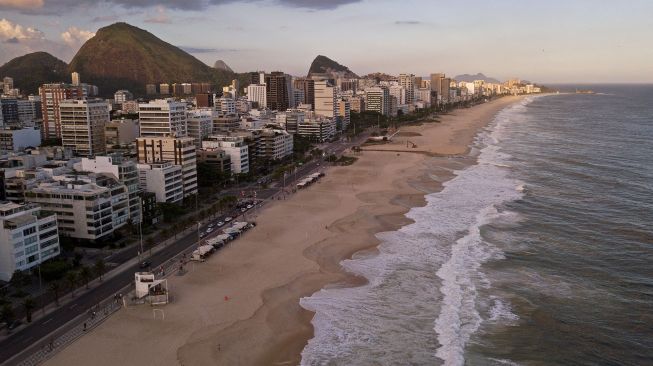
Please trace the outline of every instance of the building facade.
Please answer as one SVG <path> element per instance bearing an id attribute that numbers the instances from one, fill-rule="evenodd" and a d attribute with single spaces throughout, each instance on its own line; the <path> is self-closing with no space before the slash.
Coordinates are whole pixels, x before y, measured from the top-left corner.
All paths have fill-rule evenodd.
<path id="1" fill-rule="evenodd" d="M 106 149 L 105 128 L 110 119 L 109 108 L 108 104 L 104 100 L 96 99 L 79 99 L 77 100 L 66 100 L 59 103 L 59 112 L 62 144 L 64 148 L 71 148 L 76 155 L 88 157 L 106 153 Z"/>
<path id="2" fill-rule="evenodd" d="M 186 103 L 177 102 L 173 99 L 158 99 L 147 103 L 143 103 L 139 104 L 140 133 L 140 137 L 183 137 L 187 136 L 187 126 Z"/>

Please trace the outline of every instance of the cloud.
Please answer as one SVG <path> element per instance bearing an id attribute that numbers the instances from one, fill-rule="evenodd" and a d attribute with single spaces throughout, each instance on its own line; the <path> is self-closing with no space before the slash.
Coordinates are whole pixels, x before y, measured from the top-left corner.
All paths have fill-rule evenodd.
<path id="1" fill-rule="evenodd" d="M 0 40 L 5 41 L 14 38 L 17 40 L 30 39 L 42 39 L 46 37 L 43 32 L 35 28 L 29 27 L 25 27 L 19 24 L 10 21 L 6 19 L 2 18 L 0 21 Z"/>
<path id="2" fill-rule="evenodd" d="M 102 22 L 114 22 L 119 20 L 120 19 L 118 16 L 114 15 L 106 15 L 104 16 L 98 16 L 94 17 L 91 21 L 95 23 Z"/>
<path id="3" fill-rule="evenodd" d="M 149 23 L 169 24 L 173 22 L 172 21 L 171 19 L 168 15 L 164 6 L 157 6 L 156 9 L 155 14 L 144 20 L 144 22 Z"/>
<path id="4" fill-rule="evenodd" d="M 125 9 L 139 9 L 155 7 L 164 7 L 169 9 L 182 10 L 199 11 L 204 10 L 211 6 L 217 6 L 238 3 L 269 3 L 290 8 L 294 8 L 318 11 L 319 10 L 332 10 L 342 6 L 361 2 L 363 0 L 0 0 L 0 10 L 16 10 L 25 14 L 34 14 L 45 15 L 62 14 L 75 7 L 84 7 L 91 9 L 100 4 L 111 4 L 118 5 Z M 159 23 L 165 23 L 156 18 L 152 18 L 152 22 Z"/>
<path id="5" fill-rule="evenodd" d="M 25 10 L 42 8 L 44 4 L 44 0 L 0 0 L 0 8 L 6 9 L 10 9 Z"/>
<path id="6" fill-rule="evenodd" d="M 72 48 L 77 48 L 89 39 L 93 37 L 96 33 L 89 31 L 80 29 L 71 25 L 66 32 L 61 33 L 61 37 L 64 42 Z"/>
<path id="7" fill-rule="evenodd" d="M 242 51 L 240 49 L 220 48 L 205 48 L 201 47 L 183 46 L 176 46 L 187 52 L 192 54 L 211 53 L 223 53 L 238 52 Z"/>
<path id="8" fill-rule="evenodd" d="M 15 37 L 11 37 L 13 38 L 10 38 L 4 41 L 6 43 L 12 43 L 16 44 L 21 42 Z"/>
<path id="9" fill-rule="evenodd" d="M 400 21 L 395 21 L 395 25 L 417 25 L 424 24 L 420 21 L 412 20 L 398 20 Z"/>

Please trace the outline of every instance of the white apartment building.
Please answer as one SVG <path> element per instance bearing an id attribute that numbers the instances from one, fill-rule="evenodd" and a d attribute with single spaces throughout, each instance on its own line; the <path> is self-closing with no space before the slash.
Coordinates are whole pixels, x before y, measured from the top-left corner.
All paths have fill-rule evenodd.
<path id="1" fill-rule="evenodd" d="M 176 138 L 170 137 L 150 138 L 142 137 L 137 139 L 137 144 L 138 162 L 142 164 L 150 164 L 168 161 L 175 165 L 179 165 L 182 169 L 184 193 L 184 198 L 197 193 L 197 178 L 196 155 L 196 149 L 194 139 L 190 137 Z"/>
<path id="2" fill-rule="evenodd" d="M 259 157 L 272 160 L 280 160 L 293 154 L 293 135 L 285 130 L 268 128 L 259 129 L 260 132 L 257 152 Z"/>
<path id="3" fill-rule="evenodd" d="M 430 88 L 417 88 L 415 97 L 416 101 L 420 101 L 424 103 L 427 109 L 431 104 L 431 92 Z"/>
<path id="4" fill-rule="evenodd" d="M 44 261 L 57 256 L 60 252 L 59 239 L 56 214 L 42 211 L 38 205 L 30 204 L 18 204 L 11 202 L 0 202 L 0 280 L 9 281 L 16 270 L 28 270 Z"/>
<path id="5" fill-rule="evenodd" d="M 263 109 L 267 108 L 267 92 L 265 84 L 250 84 L 247 88 L 247 100 L 253 103 L 257 103 L 259 109 Z"/>
<path id="6" fill-rule="evenodd" d="M 211 149 L 220 148 L 231 158 L 231 169 L 232 173 L 236 174 L 249 172 L 249 147 L 245 142 L 243 137 L 218 135 L 214 135 L 209 137 L 202 142 L 202 149 Z"/>
<path id="7" fill-rule="evenodd" d="M 126 159 L 121 154 L 112 154 L 108 156 L 98 156 L 93 159 L 86 158 L 82 158 L 81 162 L 75 164 L 75 170 L 82 172 L 102 173 L 109 174 L 114 178 L 127 187 L 129 208 L 129 217 L 131 222 L 135 224 L 141 222 L 142 218 L 141 198 L 140 197 L 141 190 L 139 184 L 139 175 L 136 163 Z"/>
<path id="8" fill-rule="evenodd" d="M 336 130 L 336 124 L 335 120 L 316 116 L 311 119 L 306 119 L 302 122 L 298 124 L 298 134 L 302 136 L 311 138 L 318 142 L 323 142 L 330 141 L 335 136 Z"/>
<path id="9" fill-rule="evenodd" d="M 365 92 L 366 97 L 365 100 L 365 110 L 370 111 L 375 111 L 383 115 L 389 115 L 390 111 L 390 97 L 389 92 L 387 87 L 372 87 L 366 89 Z"/>
<path id="10" fill-rule="evenodd" d="M 62 144 L 64 148 L 71 148 L 76 155 L 81 156 L 93 156 L 106 153 L 105 126 L 110 121 L 109 106 L 106 101 L 99 99 L 85 99 L 81 100 L 67 100 L 59 102 L 59 115 L 61 126 L 61 132 Z"/>
<path id="11" fill-rule="evenodd" d="M 187 127 L 186 104 L 178 102 L 173 99 L 158 99 L 147 103 L 143 103 L 139 104 L 140 133 L 140 137 L 183 137 L 187 136 Z"/>
<path id="12" fill-rule="evenodd" d="M 305 114 L 304 110 L 294 109 L 290 109 L 284 112 L 278 112 L 276 115 L 276 123 L 287 131 L 292 134 L 296 134 L 298 131 L 298 123 L 303 123 L 305 118 Z"/>
<path id="13" fill-rule="evenodd" d="M 129 199 L 127 187 L 109 175 L 102 175 L 90 174 L 88 175 L 77 175 L 55 176 L 52 181 L 38 183 L 38 185 L 25 193 L 25 200 L 40 205 L 43 209 L 57 214 L 57 221 L 60 233 L 75 238 L 95 241 L 107 237 L 117 229 L 125 225 L 129 219 Z"/>
<path id="14" fill-rule="evenodd" d="M 237 115 L 236 102 L 234 99 L 230 98 L 218 98 L 215 103 L 216 109 L 217 109 L 222 113 L 226 115 Z"/>
<path id="15" fill-rule="evenodd" d="M 140 188 L 148 192 L 154 193 L 157 202 L 168 203 L 176 203 L 181 201 L 184 197 L 183 176 L 181 166 L 172 164 L 171 162 L 161 162 L 149 164 L 137 164 Z"/>
<path id="16" fill-rule="evenodd" d="M 406 88 L 400 85 L 392 85 L 388 87 L 389 94 L 397 99 L 397 103 L 400 105 L 406 104 L 407 96 Z"/>
<path id="17" fill-rule="evenodd" d="M 195 146 L 197 147 L 201 146 L 201 141 L 213 133 L 213 111 L 210 109 L 194 109 L 187 112 L 187 130 L 188 136 L 194 139 Z"/>
<path id="18" fill-rule="evenodd" d="M 38 147 L 41 143 L 41 131 L 29 126 L 28 128 L 16 129 L 4 129 L 0 130 L 0 152 L 4 153 L 9 152 L 18 152 L 23 150 L 28 147 Z"/>
<path id="19" fill-rule="evenodd" d="M 405 89 L 405 99 L 403 103 L 398 100 L 398 104 L 410 104 L 414 103 L 415 99 L 414 100 L 415 80 L 415 75 L 411 74 L 400 74 L 399 79 L 399 85 Z"/>
<path id="20" fill-rule="evenodd" d="M 316 115 L 320 115 L 329 118 L 334 118 L 337 114 L 336 92 L 335 87 L 326 80 L 316 80 L 314 83 L 314 92 L 315 106 L 314 110 Z"/>

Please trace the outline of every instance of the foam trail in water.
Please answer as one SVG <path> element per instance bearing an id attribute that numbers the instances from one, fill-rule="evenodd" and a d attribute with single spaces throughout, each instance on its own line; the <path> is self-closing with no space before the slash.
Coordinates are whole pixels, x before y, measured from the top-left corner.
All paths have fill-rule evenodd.
<path id="1" fill-rule="evenodd" d="M 497 248 L 483 240 L 481 234 L 482 226 L 498 218 L 512 215 L 501 210 L 502 203 L 521 197 L 520 183 L 508 177 L 510 155 L 502 153 L 497 145 L 508 125 L 518 121 L 529 100 L 500 111 L 490 129 L 478 136 L 476 146 L 479 150 L 478 163 L 455 173 L 457 177 L 445 183 L 442 192 L 426 195 L 427 203 L 425 207 L 411 209 L 407 215 L 415 223 L 402 227 L 399 231 L 377 234 L 381 242 L 378 255 L 357 256 L 342 263 L 345 269 L 368 279 L 368 285 L 355 288 L 328 288 L 300 300 L 303 307 L 316 313 L 313 319 L 315 334 L 302 353 L 302 365 L 367 365 L 371 363 L 384 365 L 405 364 L 432 364 L 463 365 L 465 344 L 483 321 L 476 309 L 477 287 L 489 287 L 490 283 L 480 270 L 482 263 L 492 258 L 502 259 L 502 254 Z"/>

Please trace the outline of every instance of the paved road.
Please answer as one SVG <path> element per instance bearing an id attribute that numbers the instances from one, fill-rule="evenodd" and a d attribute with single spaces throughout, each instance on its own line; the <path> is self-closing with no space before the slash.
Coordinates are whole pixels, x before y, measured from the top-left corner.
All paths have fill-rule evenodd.
<path id="1" fill-rule="evenodd" d="M 32 344 L 47 336 L 78 316 L 86 312 L 93 306 L 121 291 L 126 286 L 130 285 L 134 279 L 133 274 L 141 268 L 135 264 L 80 295 L 75 299 L 44 317 L 34 321 L 26 327 L 0 342 L 0 363 L 3 363 Z M 197 244 L 197 232 L 190 232 L 176 241 L 157 251 L 147 260 L 151 262 L 152 269 L 160 266 L 169 259 Z M 301 166 L 292 174 L 286 178 L 286 188 L 293 188 L 296 181 L 301 179 L 313 171 L 325 165 L 322 159 L 317 159 Z M 324 146 L 323 150 L 328 151 L 328 154 L 339 154 L 356 143 L 338 141 Z M 112 262 L 124 263 L 136 256 L 138 248 L 133 248 L 117 254 L 109 260 Z M 257 190 L 257 199 L 266 199 L 280 192 L 282 188 L 280 181 L 279 187 Z M 236 217 L 242 213 L 238 210 L 229 213 L 232 217 Z M 227 214 L 210 221 L 215 222 L 223 219 Z M 205 231 L 208 223 L 205 223 L 199 230 Z M 365 136 L 361 136 L 356 142 L 359 143 Z"/>

